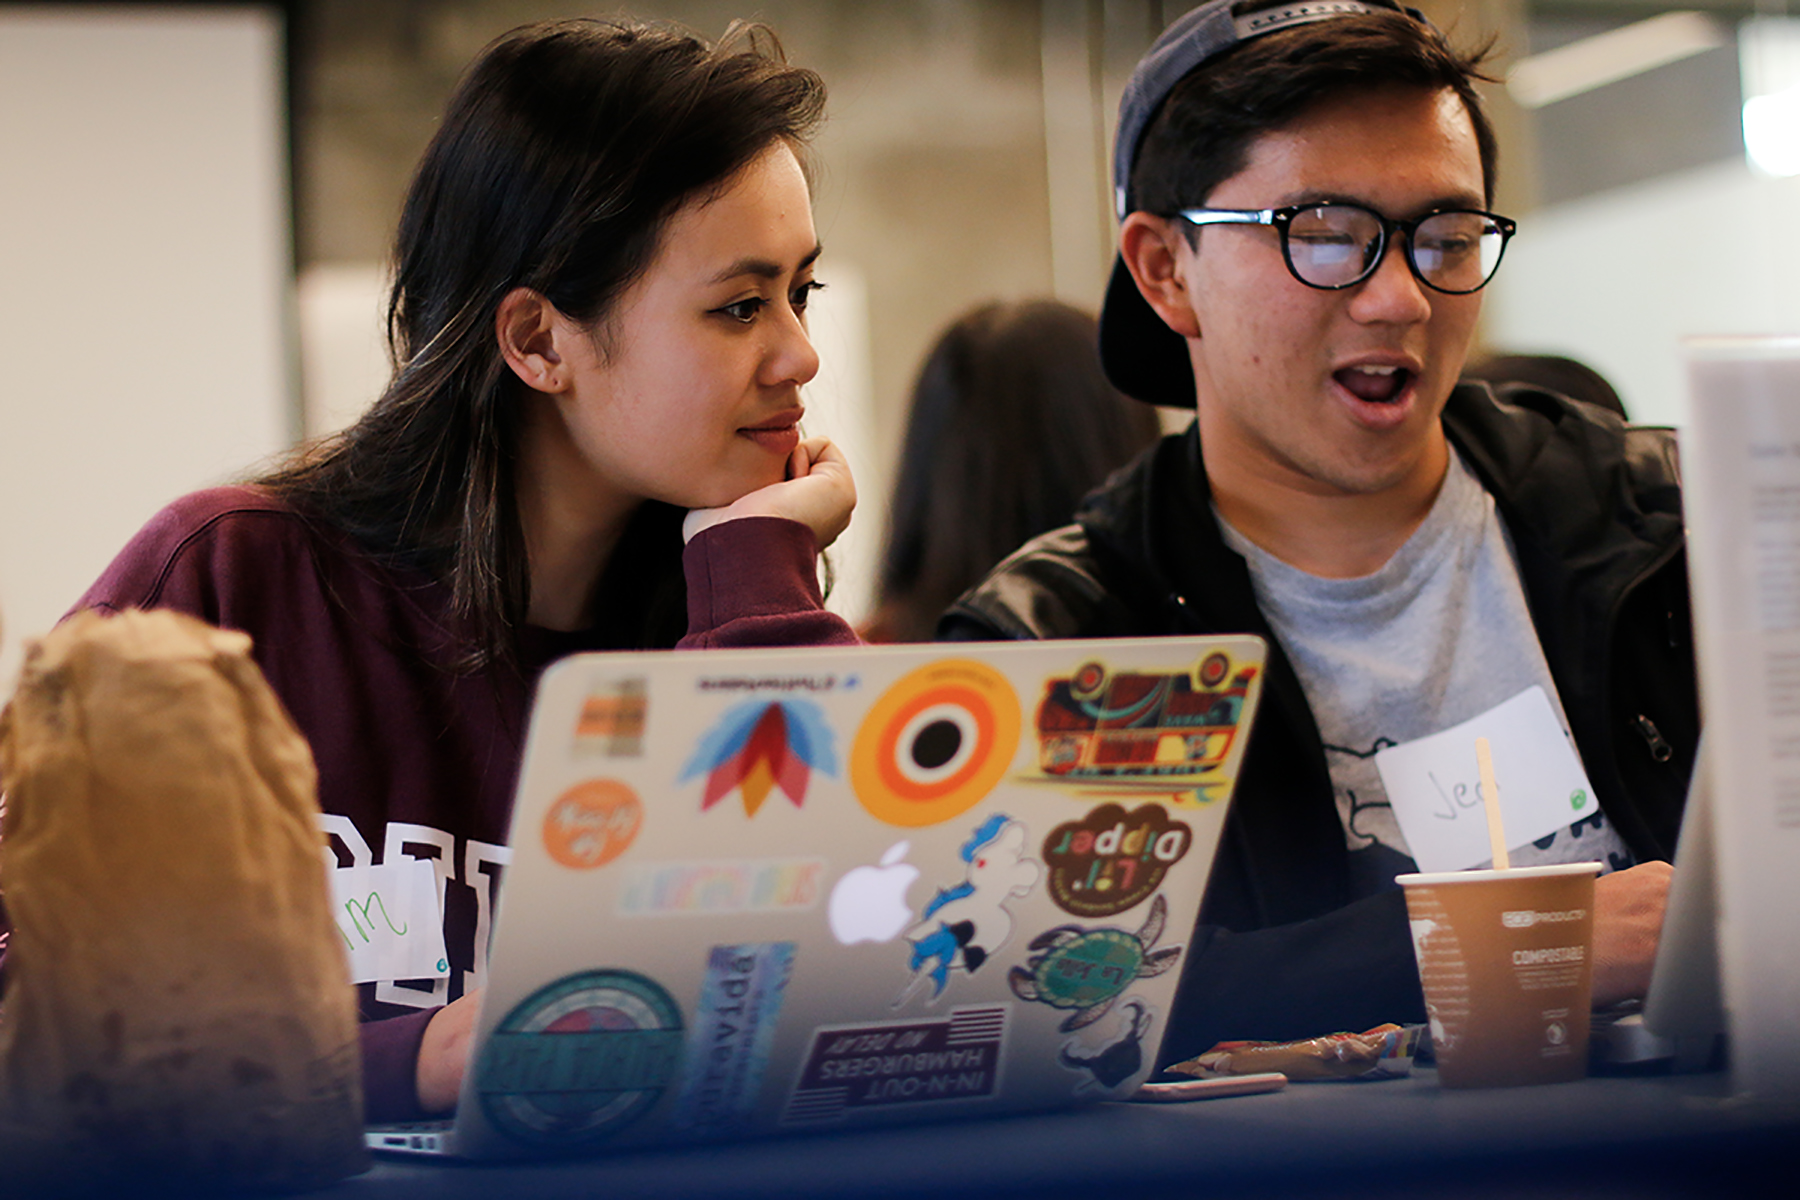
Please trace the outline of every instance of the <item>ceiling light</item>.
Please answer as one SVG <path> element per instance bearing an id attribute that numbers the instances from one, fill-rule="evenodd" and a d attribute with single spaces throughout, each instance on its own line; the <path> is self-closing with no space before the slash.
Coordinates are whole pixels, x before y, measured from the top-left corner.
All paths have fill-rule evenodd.
<path id="1" fill-rule="evenodd" d="M 1508 74 L 1507 87 L 1514 99 L 1525 108 L 1536 108 L 1572 97 L 1725 44 L 1728 36 L 1716 20 L 1695 11 L 1671 12 L 1519 60 Z"/>

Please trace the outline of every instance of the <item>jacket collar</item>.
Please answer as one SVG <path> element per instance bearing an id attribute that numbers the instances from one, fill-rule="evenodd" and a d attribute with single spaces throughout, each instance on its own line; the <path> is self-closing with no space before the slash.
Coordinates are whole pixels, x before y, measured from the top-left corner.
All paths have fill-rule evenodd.
<path id="1" fill-rule="evenodd" d="M 1597 582 L 1614 594 L 1679 550 L 1683 539 L 1678 467 L 1672 435 L 1667 430 L 1631 427 L 1604 410 L 1534 389 L 1507 385 L 1497 394 L 1484 383 L 1464 383 L 1453 390 L 1443 418 L 1445 430 L 1495 500 L 1517 547 L 1530 594 Z M 1146 594 L 1224 609 L 1217 617 L 1243 616 L 1246 603 L 1260 626 L 1242 559 L 1225 545 L 1213 513 L 1196 424 L 1160 443 L 1156 451 L 1088 500 L 1077 516 L 1096 552 Z"/>

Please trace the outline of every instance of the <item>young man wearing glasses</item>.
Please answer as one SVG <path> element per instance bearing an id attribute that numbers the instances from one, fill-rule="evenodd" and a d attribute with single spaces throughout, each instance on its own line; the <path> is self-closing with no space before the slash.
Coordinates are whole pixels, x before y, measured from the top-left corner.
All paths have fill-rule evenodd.
<path id="1" fill-rule="evenodd" d="M 1176 22 L 1141 62 L 1123 97 L 1114 168 L 1120 252 L 1102 314 L 1101 355 L 1115 385 L 1148 403 L 1197 407 L 1197 422 L 1090 497 L 1074 524 L 1026 545 L 946 615 L 948 638 L 1110 636 L 1252 631 L 1272 642 L 1266 689 L 1200 922 L 1189 943 L 1167 1056 L 1191 1055 L 1219 1039 L 1300 1037 L 1424 1017 L 1403 899 L 1392 879 L 1415 863 L 1375 754 L 1441 733 L 1542 689 L 1547 753 L 1572 741 L 1599 805 L 1513 854 L 1514 863 L 1601 860 L 1609 869 L 1596 888 L 1595 1003 L 1640 995 L 1648 980 L 1698 722 L 1672 439 L 1542 391 L 1457 384 L 1490 280 L 1514 223 L 1492 213 L 1495 141 L 1474 89 L 1480 57 L 1459 54 L 1418 14 L 1383 0 L 1332 0 L 1271 6 L 1212 0 Z"/>

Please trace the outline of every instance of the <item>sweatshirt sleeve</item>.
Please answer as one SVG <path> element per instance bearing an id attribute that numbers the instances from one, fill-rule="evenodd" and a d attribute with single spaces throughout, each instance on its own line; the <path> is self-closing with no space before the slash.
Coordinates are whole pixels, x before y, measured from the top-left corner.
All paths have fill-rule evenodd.
<path id="1" fill-rule="evenodd" d="M 429 1115 L 420 1108 L 417 1096 L 417 1062 L 426 1026 L 440 1009 L 435 1007 L 393 1018 L 363 1022 L 360 1026 L 365 1117 L 368 1123 L 392 1123 L 427 1119 Z"/>
<path id="2" fill-rule="evenodd" d="M 860 640 L 846 621 L 824 609 L 817 576 L 818 551 L 811 531 L 799 522 L 773 517 L 750 517 L 727 521 L 699 532 L 685 547 L 683 561 L 687 589 L 688 633 L 677 646 L 682 649 L 787 646 L 856 645 Z"/>

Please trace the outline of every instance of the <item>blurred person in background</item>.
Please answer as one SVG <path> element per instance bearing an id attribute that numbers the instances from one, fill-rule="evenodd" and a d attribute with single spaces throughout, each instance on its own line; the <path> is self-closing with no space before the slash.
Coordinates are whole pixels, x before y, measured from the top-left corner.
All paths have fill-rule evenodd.
<path id="1" fill-rule="evenodd" d="M 1101 371 L 1097 350 L 1098 326 L 1094 316 L 1053 299 L 981 304 L 949 325 L 926 357 L 915 385 L 892 504 L 876 614 L 863 635 L 876 642 L 930 641 L 939 617 L 958 596 L 1024 542 L 1071 519 L 1081 497 L 1158 438 L 1161 429 L 1154 410 L 1120 394 Z"/>

